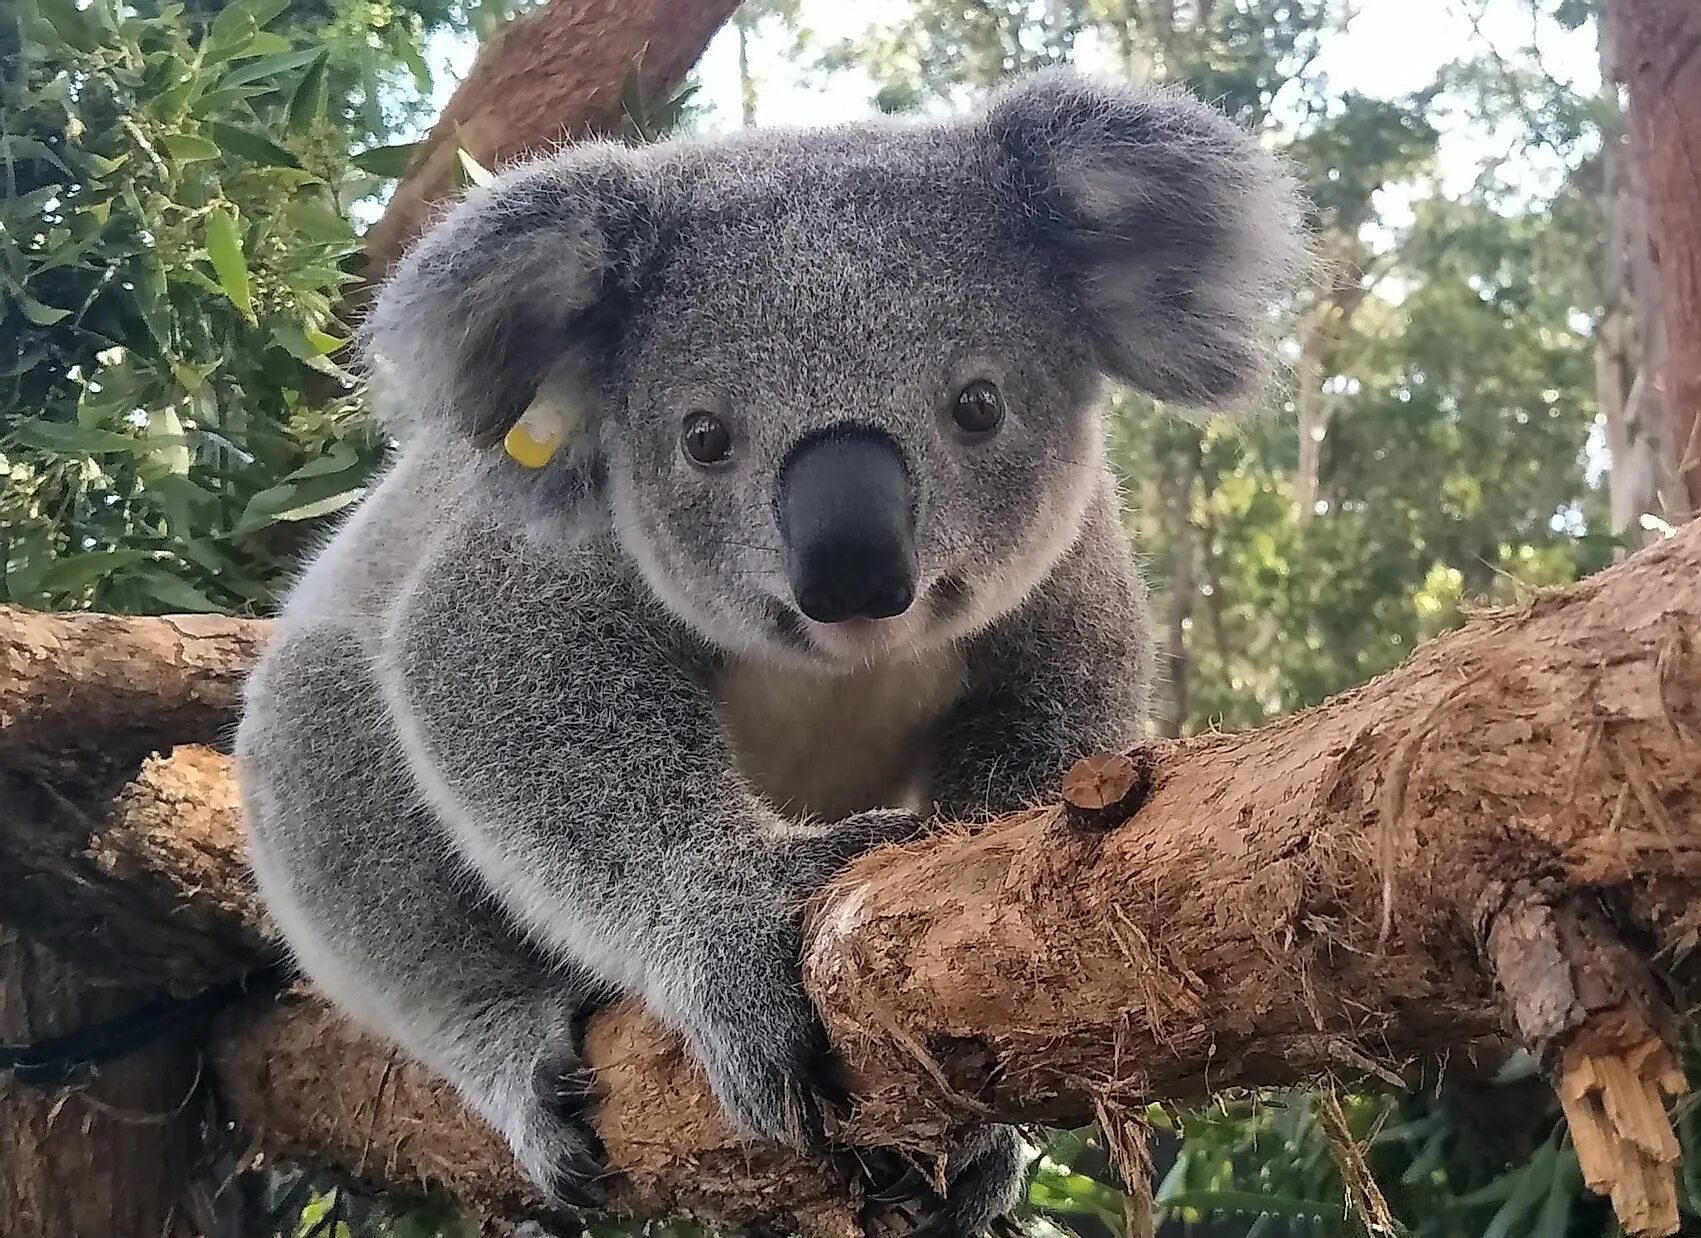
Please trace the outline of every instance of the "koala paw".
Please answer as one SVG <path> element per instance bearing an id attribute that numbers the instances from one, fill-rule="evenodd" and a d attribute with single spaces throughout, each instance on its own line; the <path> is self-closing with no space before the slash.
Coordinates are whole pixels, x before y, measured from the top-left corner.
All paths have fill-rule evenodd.
<path id="1" fill-rule="evenodd" d="M 731 1121 L 749 1136 L 801 1149 L 818 1145 L 822 1138 L 822 1110 L 845 1102 L 846 1093 L 812 1012 L 807 1023 L 776 1036 L 724 1041 L 701 1051 L 715 1095 Z"/>
<path id="2" fill-rule="evenodd" d="M 530 1092 L 507 1127 L 508 1140 L 523 1171 L 556 1205 L 590 1209 L 606 1204 L 598 1183 L 605 1173 L 604 1151 L 590 1120 L 596 1097 L 591 1071 L 580 1057 L 570 1053 L 550 1053 L 541 1058 L 531 1076 Z"/>
<path id="3" fill-rule="evenodd" d="M 844 866 L 866 852 L 885 844 L 910 841 L 924 831 L 927 823 L 914 814 L 902 809 L 883 809 L 862 812 L 798 835 L 789 840 L 787 862 L 794 883 L 802 890 L 811 891 L 824 884 Z"/>
<path id="4" fill-rule="evenodd" d="M 802 985 L 798 917 L 805 900 L 852 858 L 882 843 L 913 837 L 924 825 L 918 817 L 898 809 L 861 813 L 837 822 L 789 829 L 775 839 L 767 874 L 772 902 L 752 900 L 753 915 L 723 924 L 690 976 L 696 1003 L 686 1003 L 681 1023 L 727 1117 L 748 1135 L 802 1149 L 822 1144 L 822 1107 L 844 1105 L 849 1097 L 819 1019 Z"/>
<path id="5" fill-rule="evenodd" d="M 928 1177 L 912 1165 L 899 1173 L 887 1158 L 878 1162 L 885 1171 L 874 1176 L 867 1197 L 874 1210 L 869 1222 L 870 1233 L 895 1237 L 900 1233 L 915 1238 L 973 1238 L 986 1233 L 1000 1234 L 1008 1215 L 1020 1199 L 1027 1172 L 1024 1145 L 1016 1129 L 1006 1126 L 988 1126 L 978 1131 L 949 1157 L 946 1168 L 946 1194 L 940 1197 Z"/>
<path id="6" fill-rule="evenodd" d="M 945 1198 L 930 1213 L 916 1234 L 940 1238 L 968 1238 L 994 1228 L 1020 1201 L 1026 1181 L 1027 1151 L 1019 1132 L 1011 1126 L 989 1126 L 982 1129 L 953 1154 L 947 1166 L 948 1186 Z"/>

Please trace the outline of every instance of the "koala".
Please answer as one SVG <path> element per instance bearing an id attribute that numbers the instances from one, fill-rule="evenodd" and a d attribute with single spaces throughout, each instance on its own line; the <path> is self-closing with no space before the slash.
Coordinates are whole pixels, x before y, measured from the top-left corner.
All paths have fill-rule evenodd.
<path id="1" fill-rule="evenodd" d="M 592 141 L 507 171 L 451 209 L 398 265 L 364 330 L 375 392 L 399 445 L 383 476 L 295 582 L 249 685 L 236 743 L 257 884 L 300 967 L 335 1003 L 440 1074 L 506 1138 L 523 1170 L 558 1202 L 594 1203 L 598 1156 L 579 1032 L 588 1013 L 617 995 L 635 995 L 684 1038 L 730 1120 L 751 1138 L 810 1146 L 835 1085 L 822 1027 L 800 981 L 800 911 L 850 858 L 930 827 L 1012 811 L 1047 793 L 1073 757 L 1137 740 L 1151 675 L 1143 596 L 1105 456 L 1100 402 L 1110 382 L 1201 408 L 1245 402 L 1266 378 L 1270 314 L 1296 263 L 1294 194 L 1279 164 L 1225 118 L 1190 97 L 1051 70 L 1007 85 L 973 115 L 689 139 L 637 148 Z M 968 1136 L 919 1210 L 921 1233 L 966 1237 L 1002 1216 L 1019 1195 L 1025 1157 L 1014 1131 L 994 1126 Z"/>

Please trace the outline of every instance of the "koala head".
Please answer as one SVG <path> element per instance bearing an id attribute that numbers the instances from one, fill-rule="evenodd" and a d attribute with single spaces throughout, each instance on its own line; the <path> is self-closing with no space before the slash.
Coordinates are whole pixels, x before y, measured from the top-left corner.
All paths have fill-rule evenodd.
<path id="1" fill-rule="evenodd" d="M 725 650 L 834 665 L 960 639 L 1022 602 L 1077 538 L 1086 504 L 1106 479 L 1096 405 L 1107 378 L 1179 404 L 1220 407 L 1253 396 L 1265 375 L 1271 304 L 1285 291 L 1298 252 L 1294 195 L 1274 159 L 1223 117 L 1187 96 L 1047 71 L 1014 84 L 973 117 L 929 122 L 882 120 L 816 131 L 762 131 L 640 148 L 591 143 L 507 172 L 457 206 L 409 254 L 381 295 L 367 328 L 387 403 L 422 443 L 460 437 L 475 446 L 480 492 L 549 539 L 608 528 L 666 606 Z M 565 415 L 569 439 L 541 468 L 522 465 L 499 445 L 520 417 L 542 407 Z"/>

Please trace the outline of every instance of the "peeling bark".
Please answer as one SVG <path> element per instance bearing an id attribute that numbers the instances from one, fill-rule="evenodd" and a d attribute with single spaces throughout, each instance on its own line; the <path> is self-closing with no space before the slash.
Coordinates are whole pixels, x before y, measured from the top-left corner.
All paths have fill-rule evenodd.
<path id="1" fill-rule="evenodd" d="M 93 976 L 155 985 L 181 997 L 249 970 L 267 954 L 261 912 L 248 881 L 237 794 L 229 756 L 199 745 L 181 745 L 166 756 L 150 757 L 106 803 L 80 789 L 73 791 L 0 764 L 0 919 Z M 0 633 L 20 612 L 0 610 Z"/>
<path id="2" fill-rule="evenodd" d="M 1701 908 L 1701 523 L 1576 586 L 1488 615 L 1422 647 L 1404 667 L 1320 707 L 1246 734 L 1147 745 L 1128 763 L 1101 759 L 1069 779 L 1075 817 L 1060 805 L 874 852 L 849 867 L 811 910 L 804 974 L 861 1098 L 834 1137 L 932 1156 L 955 1129 L 987 1118 L 1068 1124 L 1099 1118 L 1121 1131 L 1151 1098 L 1196 1101 L 1226 1087 L 1283 1084 L 1328 1075 L 1399 1082 L 1403 1071 L 1513 1038 L 1538 1054 L 1558 1086 L 1589 1183 L 1611 1195 L 1631 1233 L 1673 1233 L 1670 1134 L 1659 1099 L 1684 1085 L 1673 1055 L 1671 997 L 1697 981 Z M 241 1127 L 264 1151 L 332 1166 L 375 1187 L 406 1190 L 434 1182 L 479 1209 L 513 1220 L 539 1209 L 496 1140 L 439 1086 L 305 997 L 233 1013 L 211 1045 L 220 1088 Z M 604 1093 L 597 1124 L 610 1154 L 612 1203 L 635 1216 L 687 1210 L 733 1223 L 764 1221 L 849 1238 L 857 1215 L 843 1165 L 740 1144 L 724 1126 L 695 1064 L 635 1006 L 625 1002 L 593 1020 L 589 1051 Z M 195 965 L 206 974 L 269 954 L 234 861 L 235 819 L 179 802 L 204 864 L 191 882 L 167 876 L 185 854 L 160 840 L 119 842 L 134 811 L 141 835 L 171 834 L 142 794 L 62 822 L 54 843 L 0 800 L 0 873 L 35 890 L 25 929 L 45 932 L 59 896 L 71 917 L 85 913 L 78 866 L 44 862 L 51 851 L 122 854 L 127 875 L 101 896 L 125 900 L 126 931 L 77 961 L 142 981 L 183 982 L 162 946 L 186 914 L 221 917 L 222 948 Z M 146 771 L 137 785 L 188 786 L 223 758 L 183 747 Z M 0 611 L 0 633 L 80 622 Z M 137 664 L 137 682 L 174 682 L 191 660 L 181 651 L 173 669 Z M 1129 765 L 1150 771 L 1149 793 L 1133 808 Z M 55 726 L 48 701 L 22 715 Z M 5 728 L 0 753 L 30 749 Z M 103 690 L 127 691 L 121 672 Z"/>
<path id="3" fill-rule="evenodd" d="M 91 768 L 130 765 L 149 752 L 181 741 L 210 737 L 236 720 L 242 679 L 267 628 L 264 622 L 216 616 L 183 616 L 143 619 L 94 614 L 51 616 L 10 609 L 0 630 L 0 766 L 86 779 Z"/>
<path id="4" fill-rule="evenodd" d="M 1674 1050 L 1676 1030 L 1671 1014 L 1653 988 L 1651 974 L 1581 900 L 1574 897 L 1557 904 L 1533 889 L 1520 889 L 1497 916 L 1487 938 L 1493 968 L 1511 1002 L 1516 1029 L 1524 1043 L 1558 1072 L 1557 1088 L 1585 1181 L 1596 1192 L 1610 1195 L 1617 1215 L 1629 1233 L 1675 1233 L 1679 1222 L 1675 1170 L 1681 1151 L 1664 1111 L 1664 1098 L 1687 1090 Z"/>

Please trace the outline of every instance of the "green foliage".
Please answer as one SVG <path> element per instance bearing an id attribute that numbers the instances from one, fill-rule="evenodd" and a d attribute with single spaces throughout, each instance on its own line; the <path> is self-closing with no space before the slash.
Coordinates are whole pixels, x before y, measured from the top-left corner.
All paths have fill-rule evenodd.
<path id="1" fill-rule="evenodd" d="M 1350 92 L 1318 99 L 1309 109 L 1304 128 L 1289 145 L 1287 153 L 1299 178 L 1316 228 L 1353 236 L 1375 216 L 1374 193 L 1388 184 L 1401 182 L 1431 168 L 1440 136 L 1427 114 L 1430 91 L 1404 102 L 1377 99 Z"/>
<path id="2" fill-rule="evenodd" d="M 282 0 L 242 0 L 219 11 L 198 38 L 180 8 L 123 14 L 102 0 L 80 9 L 69 0 L 23 0 L 17 12 L 20 52 L 6 81 L 0 120 L 5 196 L 0 205 L 0 288 L 8 323 L 0 343 L 1 599 L 39 606 L 93 605 L 119 611 L 263 609 L 301 544 L 301 523 L 354 501 L 380 446 L 359 414 L 339 362 L 346 349 L 333 309 L 359 244 L 345 211 L 371 185 L 349 166 L 344 136 L 326 119 L 328 51 L 274 32 Z"/>
<path id="3" fill-rule="evenodd" d="M 389 1202 L 361 1196 L 328 1175 L 291 1168 L 272 1173 L 259 1182 L 250 1183 L 251 1192 L 241 1232 L 245 1238 L 474 1238 L 480 1226 L 462 1215 L 450 1201 L 438 1199 Z"/>
<path id="4" fill-rule="evenodd" d="M 883 112 L 913 111 L 937 100 L 959 100 L 969 91 L 986 88 L 1009 74 L 1067 61 L 1082 21 L 1074 5 L 1046 6 L 1040 13 L 1022 0 L 915 0 L 904 18 L 861 39 L 840 42 L 821 53 L 818 67 L 829 73 L 855 67 L 867 71 L 878 87 L 872 103 Z"/>
<path id="5" fill-rule="evenodd" d="M 1388 268 L 1385 283 L 1406 285 L 1400 302 L 1373 301 L 1335 351 L 1331 388 L 1338 406 L 1324 444 L 1318 491 L 1322 512 L 1303 524 L 1294 518 L 1292 423 L 1277 420 L 1196 430 L 1130 400 L 1117 427 L 1117 453 L 1139 495 L 1153 495 L 1178 472 L 1195 478 L 1185 518 L 1198 590 L 1188 601 L 1188 729 L 1247 726 L 1323 699 L 1400 663 L 1418 642 L 1456 623 L 1469 606 L 1522 601 L 1537 587 L 1571 580 L 1608 563 L 1616 543 L 1600 531 L 1603 499 L 1587 482 L 1584 450 L 1593 421 L 1591 342 L 1583 319 L 1586 235 L 1562 202 L 1542 215 L 1503 216 L 1481 201 L 1435 199 L 1419 204 L 1416 224 Z M 1140 544 L 1162 564 L 1178 554 L 1178 512 L 1159 497 L 1136 504 Z"/>

